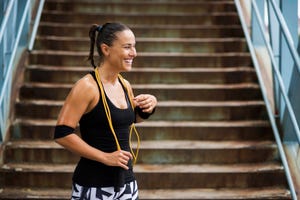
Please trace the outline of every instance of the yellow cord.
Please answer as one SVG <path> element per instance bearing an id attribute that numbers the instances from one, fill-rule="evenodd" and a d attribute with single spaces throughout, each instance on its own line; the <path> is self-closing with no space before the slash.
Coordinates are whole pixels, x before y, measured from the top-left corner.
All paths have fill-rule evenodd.
<path id="1" fill-rule="evenodd" d="M 129 140 L 130 150 L 132 154 L 133 158 L 133 164 L 137 164 L 136 163 L 138 157 L 140 145 L 140 140 L 138 131 L 137 131 L 135 126 L 133 122 L 130 129 Z M 135 154 L 132 148 L 132 142 L 131 144 L 132 136 L 132 132 L 133 130 L 135 134 L 137 139 L 137 147 L 136 152 Z"/>
<path id="2" fill-rule="evenodd" d="M 115 140 L 117 148 L 117 150 L 121 150 L 120 143 L 119 145 L 118 139 L 113 127 L 111 115 L 109 107 L 107 103 L 103 86 L 101 83 L 101 79 L 98 71 L 96 67 L 95 70 L 95 75 L 97 80 L 98 86 L 99 84 L 102 100 L 109 125 Z M 130 150 L 133 157 L 133 164 L 135 164 L 137 160 L 139 151 L 140 144 L 140 140 L 139 135 L 134 124 L 135 123 L 132 123 L 130 128 L 129 139 Z M 131 141 L 132 135 L 132 131 L 134 131 L 136 135 L 137 139 L 137 146 L 136 153 L 133 152 Z M 127 85 L 126 85 L 123 77 L 119 74 L 118 76 L 121 82 L 125 89 L 127 94 L 129 94 L 128 92 Z M 132 100 L 129 96 L 130 103 L 133 110 L 134 110 L 134 105 Z"/>

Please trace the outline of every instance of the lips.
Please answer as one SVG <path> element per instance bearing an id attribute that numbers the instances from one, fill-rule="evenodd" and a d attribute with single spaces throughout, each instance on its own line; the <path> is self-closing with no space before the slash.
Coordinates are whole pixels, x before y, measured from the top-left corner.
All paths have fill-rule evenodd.
<path id="1" fill-rule="evenodd" d="M 125 63 L 130 64 L 134 63 L 133 62 L 133 59 L 125 59 Z"/>

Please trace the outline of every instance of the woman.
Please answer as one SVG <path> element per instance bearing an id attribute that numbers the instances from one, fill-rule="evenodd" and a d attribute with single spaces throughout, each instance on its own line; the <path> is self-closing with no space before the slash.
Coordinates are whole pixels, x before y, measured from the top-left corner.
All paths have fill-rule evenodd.
<path id="1" fill-rule="evenodd" d="M 148 94 L 141 94 L 134 97 L 130 83 L 118 75 L 121 72 L 131 71 L 133 60 L 137 55 L 135 47 L 136 42 L 133 32 L 125 25 L 118 23 L 107 23 L 102 26 L 95 25 L 91 26 L 89 34 L 91 42 L 89 59 L 95 70 L 82 78 L 74 85 L 67 98 L 60 112 L 55 130 L 55 141 L 67 149 L 81 156 L 73 175 L 73 182 L 72 199 L 138 199 L 138 195 L 137 184 L 132 169 L 132 160 L 134 156 L 130 151 L 129 138 L 129 128 L 133 122 L 139 122 L 149 117 L 154 112 L 157 102 L 156 98 L 152 95 Z M 96 46 L 99 57 L 99 64 L 95 66 L 94 55 L 94 46 Z M 74 134 L 74 130 L 78 123 L 80 124 L 81 137 Z"/>

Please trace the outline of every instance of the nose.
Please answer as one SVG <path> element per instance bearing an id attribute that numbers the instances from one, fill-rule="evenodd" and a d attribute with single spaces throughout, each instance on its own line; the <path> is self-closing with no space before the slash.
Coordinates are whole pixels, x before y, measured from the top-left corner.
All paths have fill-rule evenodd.
<path id="1" fill-rule="evenodd" d="M 132 47 L 130 52 L 130 56 L 135 57 L 137 56 L 136 48 L 134 47 Z"/>

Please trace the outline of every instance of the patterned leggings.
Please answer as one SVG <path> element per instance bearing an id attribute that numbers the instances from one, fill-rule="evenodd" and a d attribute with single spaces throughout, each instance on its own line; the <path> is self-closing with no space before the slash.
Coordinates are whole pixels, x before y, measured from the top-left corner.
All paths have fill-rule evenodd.
<path id="1" fill-rule="evenodd" d="M 138 189 L 136 180 L 125 184 L 124 187 L 120 188 L 120 192 L 115 192 L 113 187 L 103 187 L 99 188 L 95 187 L 87 187 L 81 186 L 75 183 L 73 183 L 71 200 L 138 200 Z"/>

